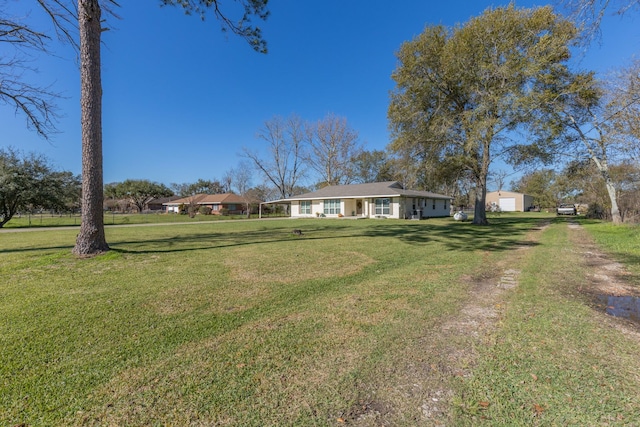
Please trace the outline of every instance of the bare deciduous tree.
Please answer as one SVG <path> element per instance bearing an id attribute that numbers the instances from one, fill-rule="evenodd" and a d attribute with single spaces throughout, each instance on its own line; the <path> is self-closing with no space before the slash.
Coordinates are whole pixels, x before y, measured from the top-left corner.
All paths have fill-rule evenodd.
<path id="1" fill-rule="evenodd" d="M 508 176 L 508 172 L 506 170 L 500 169 L 490 173 L 490 177 L 493 178 L 493 181 L 495 184 L 498 192 L 504 189 L 504 185 Z"/>
<path id="2" fill-rule="evenodd" d="M 319 174 L 321 185 L 343 185 L 350 184 L 356 179 L 356 172 L 353 166 L 353 162 L 363 151 L 362 146 L 358 138 L 358 133 L 349 127 L 345 118 L 330 114 L 307 128 L 307 139 L 309 147 L 309 151 L 305 159 L 311 168 Z"/>
<path id="3" fill-rule="evenodd" d="M 248 159 L 277 190 L 280 198 L 286 198 L 292 195 L 299 181 L 305 173 L 303 165 L 304 123 L 298 116 L 293 115 L 288 118 L 275 117 L 265 123 L 263 128 L 259 132 L 258 137 L 267 143 L 267 155 L 263 156 L 258 152 L 243 148 L 243 156 Z"/>
<path id="4" fill-rule="evenodd" d="M 251 203 L 254 201 L 249 193 L 251 187 L 252 175 L 251 168 L 252 170 L 252 165 L 247 161 L 241 161 L 236 168 L 229 170 L 225 175 L 231 176 L 230 188 L 245 200 L 245 209 L 247 217 L 250 217 Z"/>

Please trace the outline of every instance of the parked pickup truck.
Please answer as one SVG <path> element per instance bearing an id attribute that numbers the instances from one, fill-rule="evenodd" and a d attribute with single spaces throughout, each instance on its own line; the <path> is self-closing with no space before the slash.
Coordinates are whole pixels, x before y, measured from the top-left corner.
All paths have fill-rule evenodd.
<path id="1" fill-rule="evenodd" d="M 557 207 L 556 211 L 557 215 L 575 215 L 578 213 L 574 204 L 561 204 Z"/>

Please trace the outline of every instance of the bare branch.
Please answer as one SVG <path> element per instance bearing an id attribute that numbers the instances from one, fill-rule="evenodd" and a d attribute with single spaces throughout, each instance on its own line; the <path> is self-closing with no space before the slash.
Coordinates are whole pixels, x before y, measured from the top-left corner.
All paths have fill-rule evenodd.
<path id="1" fill-rule="evenodd" d="M 208 10 L 212 10 L 214 15 L 222 24 L 222 31 L 230 31 L 244 39 L 254 50 L 260 53 L 267 53 L 267 47 L 266 42 L 262 36 L 262 32 L 260 28 L 252 24 L 252 16 L 265 21 L 269 15 L 267 8 L 267 0 L 236 0 L 241 6 L 243 10 L 242 17 L 236 21 L 229 18 L 227 14 L 223 13 L 220 6 L 221 0 L 161 0 L 161 5 L 181 6 L 187 15 L 197 14 L 204 20 Z"/>
<path id="2" fill-rule="evenodd" d="M 248 158 L 264 176 L 270 182 L 276 187 L 282 198 L 289 197 L 304 174 L 304 170 L 302 162 L 303 150 L 303 135 L 302 131 L 303 125 L 299 117 L 293 115 L 286 120 L 276 117 L 266 122 L 258 137 L 267 143 L 268 155 L 264 157 L 243 147 L 243 157 Z"/>
<path id="3" fill-rule="evenodd" d="M 0 103 L 7 104 L 15 109 L 16 114 L 22 113 L 26 118 L 28 128 L 35 130 L 37 134 L 47 139 L 56 132 L 55 123 L 59 117 L 54 101 L 61 96 L 57 93 L 52 91 L 50 87 L 45 87 L 33 85 L 27 82 L 26 74 L 38 72 L 29 66 L 23 57 L 16 56 L 10 59 L 0 58 Z"/>
<path id="4" fill-rule="evenodd" d="M 50 17 L 53 24 L 59 40 L 67 42 L 78 49 L 78 40 L 76 32 L 77 28 L 77 8 L 74 2 L 59 0 L 53 0 L 49 1 L 45 0 L 37 0 L 40 5 L 47 15 Z"/>
<path id="5" fill-rule="evenodd" d="M 623 16 L 634 9 L 640 11 L 640 0 L 557 0 L 557 3 L 566 10 L 569 16 L 582 31 L 582 36 L 580 42 L 585 47 L 594 40 L 600 39 L 601 34 L 601 24 L 604 17 L 608 14 Z"/>
<path id="6" fill-rule="evenodd" d="M 18 22 L 5 19 L 0 19 L 0 43 L 7 43 L 17 45 L 22 45 L 44 51 L 46 46 L 46 41 L 50 38 L 45 34 L 34 30 Z"/>

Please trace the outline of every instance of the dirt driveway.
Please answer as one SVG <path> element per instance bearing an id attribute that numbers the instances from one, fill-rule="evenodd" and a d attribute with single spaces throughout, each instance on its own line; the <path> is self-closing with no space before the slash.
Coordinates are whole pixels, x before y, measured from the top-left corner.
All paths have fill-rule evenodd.
<path id="1" fill-rule="evenodd" d="M 527 234 L 520 246 L 513 250 L 492 269 L 476 277 L 465 277 L 472 285 L 467 301 L 456 316 L 450 318 L 434 328 L 424 337 L 407 348 L 407 353 L 412 362 L 398 367 L 392 375 L 393 381 L 384 392 L 384 400 L 393 402 L 392 407 L 371 400 L 355 406 L 349 416 L 351 424 L 363 426 L 386 425 L 385 420 L 390 413 L 415 413 L 415 408 L 419 408 L 423 418 L 400 420 L 408 425 L 428 420 L 428 425 L 449 425 L 454 394 L 450 387 L 452 376 L 466 377 L 470 375 L 478 358 L 478 349 L 491 344 L 492 336 L 498 325 L 506 306 L 505 297 L 507 292 L 519 286 L 520 271 L 517 266 L 522 265 L 532 248 L 550 224 L 548 220 L 542 222 Z M 623 265 L 614 261 L 598 249 L 586 231 L 574 221 L 567 221 L 569 239 L 575 252 L 580 255 L 588 269 L 587 279 L 580 290 L 583 297 L 592 302 L 594 309 L 603 311 L 608 307 L 598 303 L 598 295 L 640 296 L 639 290 L 626 283 L 625 279 L 628 275 Z M 631 338 L 640 342 L 640 324 L 613 317 L 605 317 L 605 321 Z M 397 417 L 388 419 L 397 421 Z"/>

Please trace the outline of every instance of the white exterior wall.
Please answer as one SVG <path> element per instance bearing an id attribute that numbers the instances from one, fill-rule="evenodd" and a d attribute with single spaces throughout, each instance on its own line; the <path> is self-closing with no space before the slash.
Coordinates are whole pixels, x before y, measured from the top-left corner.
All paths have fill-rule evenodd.
<path id="1" fill-rule="evenodd" d="M 365 217 L 369 217 L 372 207 L 368 199 L 363 199 L 363 210 L 362 215 Z"/>
<path id="2" fill-rule="evenodd" d="M 396 218 L 394 219 L 404 218 L 404 216 L 402 212 L 401 211 L 401 199 L 399 198 L 391 198 L 390 204 L 391 208 L 391 213 L 387 216 L 390 218 Z M 375 208 L 375 203 L 374 205 L 374 210 Z"/>
<path id="3" fill-rule="evenodd" d="M 312 203 L 312 215 L 315 217 L 322 213 L 323 213 L 323 204 L 321 200 L 313 200 Z"/>
<path id="4" fill-rule="evenodd" d="M 356 206 L 356 200 L 354 199 L 343 199 L 342 202 L 343 209 L 342 214 L 345 216 L 355 216 Z"/>
<path id="5" fill-rule="evenodd" d="M 446 217 L 450 216 L 450 206 L 451 202 L 447 199 L 425 199 L 425 205 L 422 212 L 422 218 L 439 217 Z"/>
<path id="6" fill-rule="evenodd" d="M 404 213 L 405 211 L 405 218 L 410 218 L 414 216 L 414 212 L 422 218 L 441 217 L 445 217 L 450 216 L 450 200 L 446 199 L 413 198 L 406 198 Z"/>
<path id="7" fill-rule="evenodd" d="M 387 218 L 393 218 L 395 219 L 404 218 L 404 212 L 402 209 L 401 199 L 396 197 L 381 197 L 379 198 L 390 199 L 390 214 L 377 215 L 376 212 L 375 202 L 377 198 L 373 198 L 365 199 L 366 205 L 366 213 L 363 208 L 363 216 L 371 218 L 378 218 L 382 217 Z"/>
<path id="8" fill-rule="evenodd" d="M 317 206 L 317 201 L 312 201 L 311 206 L 311 214 L 301 214 L 300 203 L 299 201 L 292 201 L 291 206 L 291 211 L 290 213 L 291 217 L 295 217 L 306 218 L 316 217 L 316 212 L 320 211 L 319 210 Z"/>
<path id="9" fill-rule="evenodd" d="M 375 198 L 340 199 L 340 213 L 346 217 L 351 217 L 353 213 L 358 217 L 372 218 L 381 217 L 399 219 L 412 218 L 414 203 L 422 218 L 439 217 L 445 217 L 450 216 L 450 200 L 417 198 L 385 197 L 380 198 L 390 198 L 390 203 L 391 213 L 383 215 L 376 215 L 375 206 Z M 292 201 L 291 206 L 291 217 L 300 218 L 304 218 L 317 217 L 319 213 L 327 217 L 339 217 L 339 214 L 324 214 L 324 199 L 320 199 L 311 201 L 311 214 L 300 214 L 300 201 Z M 357 202 L 362 201 L 362 210 L 361 214 L 357 214 Z"/>
<path id="10" fill-rule="evenodd" d="M 291 217 L 297 217 L 301 216 L 300 213 L 300 203 L 297 201 L 295 201 L 291 203 L 290 209 L 290 213 Z"/>

